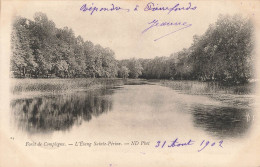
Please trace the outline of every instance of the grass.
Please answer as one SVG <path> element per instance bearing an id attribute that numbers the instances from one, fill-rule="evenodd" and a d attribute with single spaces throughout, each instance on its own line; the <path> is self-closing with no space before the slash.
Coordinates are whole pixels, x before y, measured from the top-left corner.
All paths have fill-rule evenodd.
<path id="1" fill-rule="evenodd" d="M 251 106 L 252 100 L 251 96 L 254 92 L 255 83 L 249 83 L 244 85 L 236 86 L 224 86 L 219 83 L 213 82 L 184 81 L 158 80 L 131 79 L 126 79 L 110 78 L 112 79 L 104 78 L 86 78 L 64 79 L 53 78 L 51 79 L 11 79 L 11 91 L 14 97 L 22 97 L 36 95 L 49 93 L 53 94 L 61 92 L 72 92 L 76 90 L 91 90 L 103 88 L 111 88 L 116 86 L 125 85 L 155 84 L 157 84 L 164 86 L 169 87 L 175 90 L 179 91 L 183 93 L 201 95 L 205 95 L 216 100 L 235 105 L 247 106 Z"/>
<path id="2" fill-rule="evenodd" d="M 216 93 L 229 94 L 238 94 L 242 95 L 247 94 L 251 94 L 254 92 L 255 84 L 256 83 L 250 83 L 242 85 L 236 86 L 225 86 L 220 83 L 216 82 L 209 82 L 189 81 L 176 81 L 164 80 L 160 80 L 160 84 L 164 86 L 170 87 L 176 90 L 181 90 L 187 92 L 185 93 L 198 94 L 212 94 Z"/>
<path id="3" fill-rule="evenodd" d="M 87 89 L 106 88 L 124 84 L 122 83 L 124 82 L 120 79 L 113 79 L 85 78 L 65 79 L 51 78 L 53 79 L 12 79 L 11 82 L 11 92 L 14 94 L 25 92 L 53 92 L 68 91 L 78 89 Z"/>
<path id="4" fill-rule="evenodd" d="M 256 84 L 252 83 L 247 84 L 238 86 L 224 86 L 219 83 L 213 82 L 184 81 L 159 80 L 153 81 L 154 80 L 134 79 L 130 79 L 108 78 L 85 78 L 65 79 L 54 78 L 50 79 L 11 79 L 11 92 L 14 94 L 22 92 L 52 92 L 68 90 L 83 89 L 107 88 L 125 84 L 128 85 L 134 85 L 147 84 L 155 82 L 159 83 L 164 86 L 172 88 L 176 90 L 184 91 L 185 93 L 196 94 L 212 94 L 216 93 L 227 94 L 249 94 L 253 93 L 255 85 Z"/>
<path id="5" fill-rule="evenodd" d="M 163 86 L 169 87 L 175 90 L 185 93 L 195 95 L 205 95 L 212 99 L 217 100 L 230 105 L 237 106 L 245 107 L 249 107 L 253 106 L 254 102 L 254 93 L 256 85 L 256 83 L 250 83 L 242 85 L 236 86 L 225 86 L 219 83 L 215 82 L 210 82 L 188 81 L 176 81 L 164 80 L 160 80 L 160 84 Z"/>

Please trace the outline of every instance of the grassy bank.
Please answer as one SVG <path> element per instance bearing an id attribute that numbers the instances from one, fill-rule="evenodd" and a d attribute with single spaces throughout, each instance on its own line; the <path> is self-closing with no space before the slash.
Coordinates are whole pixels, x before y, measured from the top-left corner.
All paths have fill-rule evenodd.
<path id="1" fill-rule="evenodd" d="M 112 79 L 86 78 L 66 79 L 62 79 L 54 78 L 52 79 L 12 79 L 11 82 L 11 92 L 14 94 L 19 94 L 25 92 L 52 92 L 71 91 L 81 89 L 86 89 L 107 88 L 124 84 L 122 79 Z"/>
<path id="2" fill-rule="evenodd" d="M 169 87 L 175 90 L 185 93 L 195 95 L 203 95 L 207 96 L 212 99 L 220 101 L 229 105 L 244 107 L 249 107 L 253 106 L 254 102 L 254 93 L 255 91 L 256 83 L 248 83 L 243 85 L 235 86 L 225 86 L 220 83 L 214 82 L 210 82 L 188 81 L 178 81 L 164 80 L 160 80 L 159 84 L 160 83 L 163 86 Z"/>
<path id="3" fill-rule="evenodd" d="M 185 93 L 198 94 L 210 94 L 214 93 L 231 94 L 238 94 L 242 95 L 247 94 L 251 94 L 254 92 L 255 88 L 255 83 L 248 83 L 243 85 L 231 86 L 226 86 L 220 83 L 216 82 L 209 82 L 189 81 L 178 81 L 164 80 L 160 80 L 160 84 L 164 86 L 170 87 L 176 90 L 181 90 L 187 92 Z"/>

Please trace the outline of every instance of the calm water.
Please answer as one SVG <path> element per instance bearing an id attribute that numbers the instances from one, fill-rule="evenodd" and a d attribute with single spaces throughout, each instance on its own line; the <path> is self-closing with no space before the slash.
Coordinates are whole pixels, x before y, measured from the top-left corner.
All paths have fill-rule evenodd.
<path id="1" fill-rule="evenodd" d="M 249 134 L 254 118 L 254 114 L 252 109 L 252 105 L 236 105 L 237 99 L 242 99 L 242 101 L 250 101 L 250 96 L 242 95 L 225 95 L 234 98 L 234 103 L 226 102 L 225 100 L 217 98 L 211 98 L 213 96 L 188 94 L 168 87 L 161 86 L 158 84 L 147 84 L 135 85 L 126 85 L 112 89 L 89 91 L 79 91 L 72 93 L 55 95 L 35 96 L 32 98 L 23 98 L 12 100 L 11 105 L 11 117 L 13 126 L 21 133 L 31 136 L 41 136 L 47 135 L 48 137 L 55 138 L 60 135 L 72 138 L 76 135 L 82 138 L 86 139 L 93 135 L 97 137 L 109 137 L 113 136 L 138 138 L 142 135 L 149 139 L 163 138 L 167 139 L 171 137 L 198 138 L 201 136 L 205 136 L 211 139 L 227 139 L 231 140 L 244 138 Z"/>

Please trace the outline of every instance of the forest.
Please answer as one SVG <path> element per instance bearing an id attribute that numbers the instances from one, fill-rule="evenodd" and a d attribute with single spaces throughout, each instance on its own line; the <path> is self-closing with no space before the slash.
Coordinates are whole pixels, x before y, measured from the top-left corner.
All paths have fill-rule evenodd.
<path id="1" fill-rule="evenodd" d="M 109 48 L 105 48 L 98 44 L 94 44 L 90 41 L 86 41 L 80 36 L 76 37 L 72 29 L 67 27 L 61 28 L 57 28 L 54 22 L 48 19 L 46 14 L 38 12 L 34 16 L 33 20 L 21 17 L 16 17 L 12 24 L 11 45 L 12 54 L 11 59 L 11 77 L 18 78 L 113 78 L 117 77 L 122 78 L 166 79 L 177 80 L 189 80 L 212 81 L 227 83 L 233 85 L 246 83 L 253 77 L 254 47 L 254 32 L 253 25 L 250 19 L 237 15 L 220 15 L 218 19 L 215 23 L 210 25 L 204 34 L 200 36 L 196 35 L 193 36 L 193 42 L 190 47 L 178 52 L 173 52 L 167 57 L 157 57 L 150 59 L 133 58 L 124 60 L 116 60 L 114 51 Z"/>

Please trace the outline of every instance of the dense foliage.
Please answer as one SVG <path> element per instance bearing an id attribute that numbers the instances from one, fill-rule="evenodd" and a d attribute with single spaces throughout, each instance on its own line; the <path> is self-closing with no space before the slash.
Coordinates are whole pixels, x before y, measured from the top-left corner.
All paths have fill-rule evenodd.
<path id="1" fill-rule="evenodd" d="M 32 77 L 36 78 L 41 77 L 60 77 L 64 78 L 69 77 L 115 77 L 117 74 L 117 63 L 114 57 L 115 53 L 111 49 L 96 45 L 89 41 L 84 41 L 81 36 L 75 37 L 75 36 L 72 30 L 66 27 L 62 29 L 56 28 L 54 22 L 50 21 L 44 13 L 36 13 L 34 17 L 34 21 L 25 18 L 19 17 L 13 22 L 12 40 L 12 51 L 13 55 L 11 59 L 11 69 L 16 77 Z"/>
<path id="2" fill-rule="evenodd" d="M 238 16 L 232 16 L 234 17 L 226 16 L 220 16 L 216 24 L 209 28 L 206 32 L 204 36 L 195 41 L 191 48 L 191 59 L 195 61 L 193 76 L 194 75 L 198 78 L 214 80 L 239 82 L 243 82 L 249 79 L 252 75 L 252 70 L 251 68 L 253 64 L 252 60 L 253 42 L 253 26 L 251 22 Z"/>
<path id="3" fill-rule="evenodd" d="M 12 47 L 11 70 L 15 77 L 32 77 L 36 78 L 53 77 L 59 77 L 63 78 L 72 77 L 99 77 L 108 78 L 117 76 L 123 78 L 136 78 L 140 77 L 150 79 L 201 80 L 205 81 L 208 80 L 225 82 L 233 84 L 244 83 L 248 81 L 252 77 L 253 55 L 253 26 L 250 20 L 237 15 L 231 16 L 228 15 L 219 17 L 215 24 L 209 26 L 208 30 L 202 35 L 193 37 L 193 42 L 189 48 L 186 48 L 179 52 L 171 54 L 169 57 L 157 57 L 153 59 L 132 59 L 117 61 L 114 59 L 115 54 L 111 49 L 96 45 L 89 41 L 84 41 L 81 36 L 76 37 L 71 29 L 67 28 L 56 28 L 54 22 L 48 19 L 46 15 L 42 13 L 36 13 L 33 21 L 22 17 L 17 17 L 13 23 L 12 40 Z"/>
<path id="4" fill-rule="evenodd" d="M 249 19 L 241 18 L 243 17 L 237 15 L 233 16 L 223 16 L 221 15 L 215 24 L 209 26 L 208 30 L 201 36 L 194 36 L 193 43 L 189 48 L 173 54 L 169 57 L 156 57 L 155 59 L 147 60 L 143 60 L 143 71 L 142 78 L 172 79 L 181 80 L 183 79 L 209 81 L 218 81 L 233 84 L 238 84 L 247 82 L 253 75 L 253 26 Z"/>

